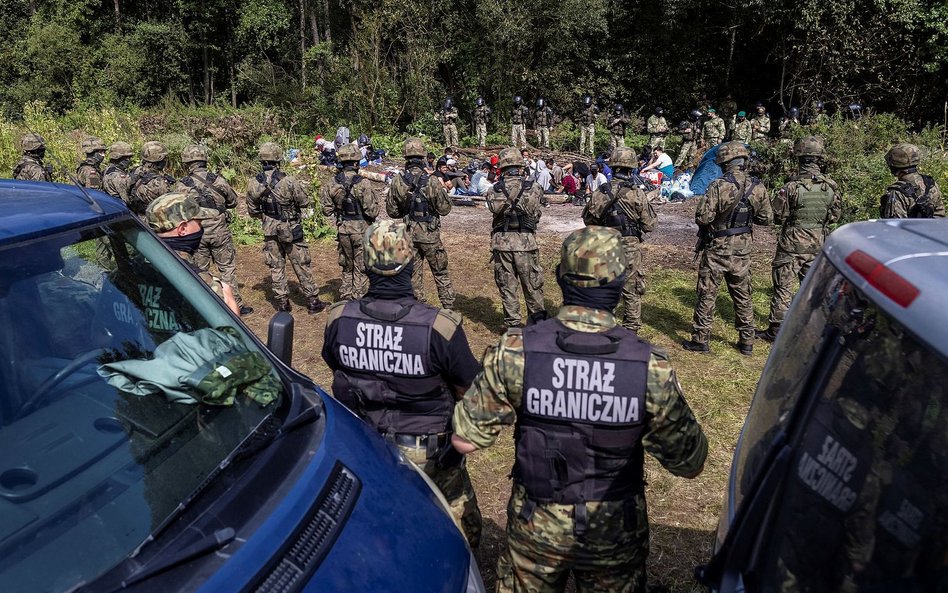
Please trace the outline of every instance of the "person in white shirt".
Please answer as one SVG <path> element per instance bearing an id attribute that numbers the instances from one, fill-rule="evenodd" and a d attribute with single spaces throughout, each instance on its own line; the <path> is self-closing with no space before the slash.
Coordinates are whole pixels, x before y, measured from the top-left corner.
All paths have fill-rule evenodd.
<path id="1" fill-rule="evenodd" d="M 586 189 L 585 194 L 590 195 L 602 185 L 608 182 L 606 176 L 599 171 L 599 166 L 594 163 L 590 165 L 590 174 L 587 176 L 585 181 Z"/>
<path id="2" fill-rule="evenodd" d="M 661 172 L 664 178 L 672 178 L 674 174 L 674 166 L 671 157 L 665 153 L 663 149 L 659 147 L 654 147 L 650 161 L 641 169 L 640 173 L 650 170 L 656 170 Z"/>

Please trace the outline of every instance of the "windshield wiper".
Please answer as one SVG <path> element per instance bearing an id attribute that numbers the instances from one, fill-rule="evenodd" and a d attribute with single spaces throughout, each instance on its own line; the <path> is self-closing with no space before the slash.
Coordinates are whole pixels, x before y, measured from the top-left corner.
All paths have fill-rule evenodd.
<path id="1" fill-rule="evenodd" d="M 137 583 L 198 557 L 203 556 L 221 549 L 231 543 L 236 537 L 235 529 L 229 527 L 225 527 L 203 537 L 184 549 L 174 549 L 165 554 L 159 554 L 149 562 L 143 565 L 133 572 L 116 587 L 110 590 L 111 593 L 125 589 Z"/>
<path id="2" fill-rule="evenodd" d="M 284 436 L 300 427 L 311 423 L 322 417 L 323 403 L 318 399 L 315 404 L 304 409 L 295 416 L 286 419 L 279 424 L 273 416 L 268 417 L 242 444 L 223 460 L 220 467 L 225 467 L 234 461 L 251 457 L 262 451 Z M 304 386 L 294 382 L 291 386 L 292 400 L 305 399 L 303 395 Z"/>

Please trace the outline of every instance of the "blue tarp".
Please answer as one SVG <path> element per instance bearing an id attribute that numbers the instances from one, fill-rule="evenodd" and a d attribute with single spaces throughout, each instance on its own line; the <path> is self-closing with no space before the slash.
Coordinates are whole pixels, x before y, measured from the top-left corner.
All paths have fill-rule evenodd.
<path id="1" fill-rule="evenodd" d="M 720 143 L 707 150 L 700 161 L 690 182 L 690 190 L 698 195 L 703 195 L 706 191 L 711 182 L 718 178 L 722 175 L 722 169 L 715 163 L 715 159 Z"/>

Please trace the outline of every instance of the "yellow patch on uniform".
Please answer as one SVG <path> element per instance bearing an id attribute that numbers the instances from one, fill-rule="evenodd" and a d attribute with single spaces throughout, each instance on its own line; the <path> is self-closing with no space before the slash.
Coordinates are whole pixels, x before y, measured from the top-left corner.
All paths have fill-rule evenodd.
<path id="1" fill-rule="evenodd" d="M 455 311 L 451 310 L 441 309 L 433 324 L 433 329 L 446 340 L 450 341 L 457 329 L 463 323 L 463 317 Z"/>
<path id="2" fill-rule="evenodd" d="M 329 325 L 341 317 L 345 305 L 348 301 L 343 300 L 332 304 L 329 308 L 327 312 L 327 326 Z"/>

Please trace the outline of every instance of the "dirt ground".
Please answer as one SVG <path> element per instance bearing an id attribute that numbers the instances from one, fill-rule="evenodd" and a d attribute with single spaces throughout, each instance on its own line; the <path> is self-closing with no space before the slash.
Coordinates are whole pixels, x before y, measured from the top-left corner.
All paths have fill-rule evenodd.
<path id="1" fill-rule="evenodd" d="M 694 565 L 707 559 L 733 448 L 756 378 L 757 374 L 738 388 L 732 417 L 721 431 L 708 432 L 712 448 L 704 476 L 692 482 L 668 476 L 655 462 L 648 465 L 650 519 L 652 538 L 649 566 L 650 584 L 662 583 L 677 591 L 696 590 L 690 575 Z M 443 236 L 450 260 L 450 270 L 457 296 L 456 308 L 465 316 L 464 327 L 475 354 L 480 355 L 488 345 L 495 343 L 503 329 L 500 301 L 489 262 L 489 214 L 482 204 L 477 207 L 457 207 L 444 219 Z M 484 536 L 478 559 L 488 590 L 493 590 L 495 563 L 503 545 L 510 470 L 513 458 L 511 431 L 507 431 L 494 448 L 473 455 L 468 459 L 484 520 Z M 692 261 L 696 227 L 693 221 L 694 203 L 658 205 L 659 223 L 645 245 L 646 274 L 660 274 L 667 269 L 681 277 L 696 273 Z M 649 307 L 643 308 L 648 340 L 668 348 L 673 364 L 689 365 L 689 372 L 679 372 L 685 393 L 702 391 L 700 384 L 709 374 L 728 374 L 722 363 L 759 372 L 767 352 L 756 355 L 751 364 L 725 355 L 723 363 L 681 351 L 676 345 L 690 330 L 690 317 L 680 314 L 671 325 L 649 325 Z M 295 319 L 294 366 L 326 387 L 330 384 L 330 374 L 320 358 L 326 314 L 308 315 L 297 283 L 288 269 Z M 546 303 L 549 311 L 555 311 L 561 300 L 552 276 L 562 239 L 571 231 L 582 226 L 580 206 L 553 205 L 543 210 L 538 235 L 546 277 Z M 265 340 L 267 324 L 274 311 L 268 273 L 260 246 L 239 247 L 239 270 L 244 298 L 256 311 L 244 321 Z M 314 271 L 323 301 L 335 301 L 338 295 L 339 271 L 335 241 L 325 241 L 311 244 Z M 774 237 L 765 231 L 756 233 L 755 274 L 770 278 L 765 266 L 774 249 Z M 691 403 L 699 418 L 716 415 L 716 402 Z M 428 302 L 438 302 L 430 275 L 426 283 Z M 693 289 L 682 288 L 680 292 L 693 294 Z"/>

